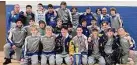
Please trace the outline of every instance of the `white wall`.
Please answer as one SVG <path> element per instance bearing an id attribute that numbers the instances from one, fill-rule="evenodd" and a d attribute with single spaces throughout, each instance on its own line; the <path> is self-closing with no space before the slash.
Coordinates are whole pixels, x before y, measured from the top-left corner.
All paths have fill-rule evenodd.
<path id="1" fill-rule="evenodd" d="M 137 1 L 66 1 L 68 6 L 137 6 Z M 29 4 L 33 6 L 33 10 L 36 10 L 37 6 L 38 3 L 42 3 L 42 4 L 46 5 L 50 4 L 57 5 L 59 6 L 61 2 L 62 1 L 6 1 L 6 5 L 10 5 L 19 4 L 22 10 L 25 10 L 25 6 Z"/>
<path id="2" fill-rule="evenodd" d="M 137 6 L 137 1 L 66 1 L 68 5 L 75 6 L 111 6 L 109 5 L 114 6 Z M 6 1 L 7 6 L 9 4 L 14 4 L 27 5 L 27 4 L 36 5 L 39 3 L 43 3 L 45 5 L 53 3 L 51 4 L 56 5 L 60 5 L 60 2 L 62 1 Z"/>

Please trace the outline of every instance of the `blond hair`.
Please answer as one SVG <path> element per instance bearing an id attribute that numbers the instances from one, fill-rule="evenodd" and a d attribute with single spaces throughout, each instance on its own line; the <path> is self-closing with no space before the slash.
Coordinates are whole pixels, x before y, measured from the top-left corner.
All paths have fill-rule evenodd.
<path id="1" fill-rule="evenodd" d="M 52 30 L 54 29 L 50 26 L 46 26 L 45 29 L 46 30 Z"/>
<path id="2" fill-rule="evenodd" d="M 32 28 L 36 29 L 38 32 L 38 26 L 34 24 L 30 26 L 30 30 L 31 32 Z"/>

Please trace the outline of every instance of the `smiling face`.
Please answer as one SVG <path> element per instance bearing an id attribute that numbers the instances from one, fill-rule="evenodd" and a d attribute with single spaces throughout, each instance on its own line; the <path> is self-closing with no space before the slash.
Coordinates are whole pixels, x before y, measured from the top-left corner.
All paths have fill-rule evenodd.
<path id="1" fill-rule="evenodd" d="M 111 16 L 112 15 L 115 15 L 116 14 L 115 11 L 110 11 Z"/>
<path id="2" fill-rule="evenodd" d="M 41 28 L 44 28 L 46 26 L 44 25 L 46 24 L 43 23 L 39 24 L 40 29 Z"/>
<path id="3" fill-rule="evenodd" d="M 98 31 L 93 31 L 92 34 L 93 38 L 96 39 L 98 38 Z"/>
<path id="4" fill-rule="evenodd" d="M 96 13 L 98 14 L 101 14 L 101 10 L 99 9 L 98 8 Z"/>
<path id="5" fill-rule="evenodd" d="M 46 28 L 45 34 L 51 36 L 52 34 L 52 29 L 48 28 Z"/>
<path id="6" fill-rule="evenodd" d="M 77 30 L 76 31 L 78 36 L 81 36 L 83 31 L 82 28 L 77 28 Z"/>
<path id="7" fill-rule="evenodd" d="M 17 12 L 21 11 L 20 10 L 20 8 L 19 4 L 16 4 L 14 7 L 14 11 Z"/>
<path id="8" fill-rule="evenodd" d="M 57 23 L 58 26 L 62 26 L 62 20 L 58 20 Z"/>
<path id="9" fill-rule="evenodd" d="M 90 9 L 86 9 L 86 13 L 90 13 L 92 11 Z"/>
<path id="10" fill-rule="evenodd" d="M 30 28 L 32 35 L 37 35 L 38 31 L 36 27 L 32 27 Z"/>
<path id="11" fill-rule="evenodd" d="M 86 21 L 83 21 L 82 24 L 83 27 L 86 27 L 87 23 Z"/>
<path id="12" fill-rule="evenodd" d="M 107 34 L 108 37 L 112 37 L 114 34 L 114 32 L 110 31 L 108 31 Z"/>
<path id="13" fill-rule="evenodd" d="M 37 7 L 39 8 L 37 9 L 42 11 L 44 9 L 42 5 L 38 5 Z"/>
<path id="14" fill-rule="evenodd" d="M 49 7 L 48 10 L 49 13 L 51 13 L 55 10 L 51 7 Z"/>
<path id="15" fill-rule="evenodd" d="M 106 30 L 107 28 L 108 30 L 109 25 L 107 23 L 103 23 L 102 25 L 102 29 Z"/>
<path id="16" fill-rule="evenodd" d="M 118 31 L 118 35 L 124 35 L 126 33 L 124 29 L 123 28 L 119 28 Z"/>
<path id="17" fill-rule="evenodd" d="M 31 11 L 32 13 L 32 8 L 30 7 L 28 7 L 27 6 L 26 11 L 30 13 Z"/>
<path id="18" fill-rule="evenodd" d="M 66 5 L 61 5 L 61 8 L 64 9 L 66 8 Z"/>
<path id="19" fill-rule="evenodd" d="M 68 30 L 67 30 L 63 28 L 62 27 L 61 32 L 62 36 L 65 37 L 66 37 L 66 36 L 68 32 Z"/>
<path id="20" fill-rule="evenodd" d="M 29 25 L 34 25 L 35 21 L 34 23 L 34 20 L 30 20 L 29 23 Z"/>
<path id="21" fill-rule="evenodd" d="M 17 21 L 16 24 L 17 27 L 22 27 L 22 25 L 23 25 L 21 21 Z"/>
<path id="22" fill-rule="evenodd" d="M 76 13 L 77 11 L 76 7 L 75 9 L 74 7 L 72 10 L 73 13 Z"/>
<path id="23" fill-rule="evenodd" d="M 102 14 L 105 15 L 107 14 L 107 9 L 106 8 L 102 8 Z"/>

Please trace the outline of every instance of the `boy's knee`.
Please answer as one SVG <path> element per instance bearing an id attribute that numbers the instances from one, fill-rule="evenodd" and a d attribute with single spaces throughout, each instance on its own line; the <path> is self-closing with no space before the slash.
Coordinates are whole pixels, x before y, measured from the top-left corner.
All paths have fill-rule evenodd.
<path id="1" fill-rule="evenodd" d="M 4 47 L 4 49 L 10 49 L 12 47 L 8 44 L 5 44 Z"/>

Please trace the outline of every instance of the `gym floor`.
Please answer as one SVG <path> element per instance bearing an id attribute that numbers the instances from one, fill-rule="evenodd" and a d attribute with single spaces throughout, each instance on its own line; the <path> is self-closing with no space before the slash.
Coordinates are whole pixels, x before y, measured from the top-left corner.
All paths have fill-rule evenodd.
<path id="1" fill-rule="evenodd" d="M 0 65 L 3 65 L 4 59 L 4 54 L 1 50 L 0 52 Z M 10 61 L 13 62 L 7 65 L 20 65 L 18 61 L 14 60 Z M 97 65 L 99 64 L 94 64 Z M 63 65 L 65 65 L 64 63 Z M 130 65 L 129 63 L 128 65 Z"/>

